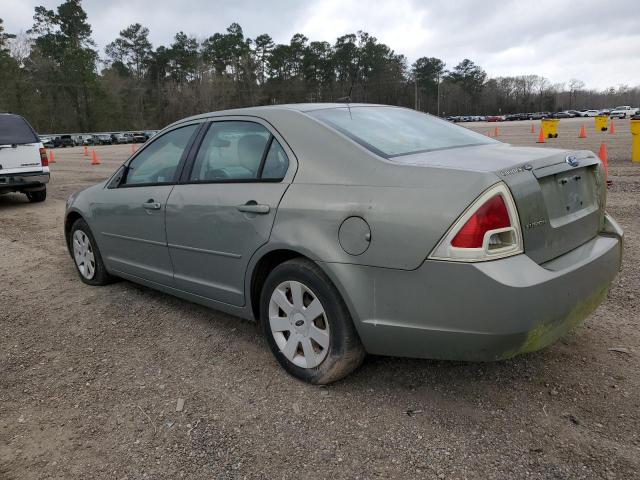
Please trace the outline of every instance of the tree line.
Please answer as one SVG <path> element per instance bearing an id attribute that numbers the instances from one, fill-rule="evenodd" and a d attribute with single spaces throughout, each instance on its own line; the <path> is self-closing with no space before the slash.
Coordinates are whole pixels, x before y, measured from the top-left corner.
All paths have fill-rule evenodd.
<path id="1" fill-rule="evenodd" d="M 616 104 L 640 105 L 640 87 L 621 86 L 602 91 L 586 90 L 583 82 L 574 78 L 566 84 L 554 84 L 540 75 L 489 78 L 485 71 L 470 59 L 464 59 L 450 69 L 440 58 L 424 56 L 410 64 L 406 58 L 364 31 L 342 35 L 332 44 L 326 41 L 312 41 L 299 32 L 288 43 L 278 44 L 266 33 L 249 39 L 239 24 L 233 23 L 222 33 L 215 33 L 202 41 L 179 31 L 170 45 L 154 47 L 149 40 L 149 29 L 138 23 L 126 27 L 105 49 L 102 57 L 91 36 L 92 30 L 80 0 L 66 0 L 53 11 L 41 6 L 35 8 L 32 28 L 18 35 L 5 32 L 0 18 L 0 110 L 23 114 L 41 132 L 99 131 L 158 128 L 177 119 L 193 114 L 235 107 L 300 102 L 329 102 L 348 97 L 354 102 L 383 103 L 410 107 L 439 115 L 472 115 L 612 107 Z"/>

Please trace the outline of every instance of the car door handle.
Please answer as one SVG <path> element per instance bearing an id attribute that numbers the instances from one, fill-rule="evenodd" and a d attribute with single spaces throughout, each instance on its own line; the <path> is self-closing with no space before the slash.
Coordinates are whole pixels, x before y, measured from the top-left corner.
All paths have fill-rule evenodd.
<path id="1" fill-rule="evenodd" d="M 235 207 L 241 212 L 247 213 L 262 214 L 268 214 L 270 211 L 270 205 L 258 204 L 253 201 L 251 201 L 239 206 Z"/>
<path id="2" fill-rule="evenodd" d="M 158 210 L 161 208 L 161 204 L 152 200 L 150 200 L 142 204 L 143 208 L 144 208 L 148 210 Z"/>

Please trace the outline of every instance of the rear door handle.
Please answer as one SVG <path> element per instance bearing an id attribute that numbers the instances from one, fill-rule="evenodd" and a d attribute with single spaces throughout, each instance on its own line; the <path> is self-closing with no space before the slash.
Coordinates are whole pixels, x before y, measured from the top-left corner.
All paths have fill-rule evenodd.
<path id="1" fill-rule="evenodd" d="M 148 210 L 158 210 L 161 208 L 161 204 L 157 202 L 154 202 L 152 199 L 142 204 L 143 208 L 144 208 Z"/>
<path id="2" fill-rule="evenodd" d="M 268 214 L 270 211 L 270 205 L 258 204 L 254 201 L 250 201 L 243 205 L 239 205 L 236 207 L 240 212 L 258 214 Z"/>

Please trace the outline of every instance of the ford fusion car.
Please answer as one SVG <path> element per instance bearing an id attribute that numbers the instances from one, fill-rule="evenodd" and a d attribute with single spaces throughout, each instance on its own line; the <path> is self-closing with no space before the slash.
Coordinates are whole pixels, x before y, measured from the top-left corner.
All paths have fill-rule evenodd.
<path id="1" fill-rule="evenodd" d="M 353 104 L 301 104 L 240 109 L 204 114 L 175 122 L 154 136 L 107 180 L 68 198 L 64 226 L 68 247 L 83 283 L 102 286 L 119 277 L 260 323 L 276 359 L 291 375 L 319 385 L 340 379 L 358 367 L 365 354 L 480 361 L 503 359 L 544 348 L 584 320 L 601 302 L 621 265 L 623 232 L 605 210 L 606 179 L 600 160 L 592 152 L 513 147 L 428 115 L 399 107 Z"/>

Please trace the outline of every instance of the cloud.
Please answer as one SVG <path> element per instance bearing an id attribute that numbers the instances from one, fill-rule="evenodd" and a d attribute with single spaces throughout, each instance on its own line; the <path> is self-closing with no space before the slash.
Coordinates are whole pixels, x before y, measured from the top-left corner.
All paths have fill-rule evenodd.
<path id="1" fill-rule="evenodd" d="M 636 0 L 563 2 L 556 0 L 537 0 L 533 3 L 514 0 L 479 2 L 475 0 L 440 1 L 398 0 L 392 2 L 349 0 L 238 0 L 234 2 L 203 0 L 156 0 L 151 4 L 145 0 L 85 0 L 83 4 L 93 28 L 93 37 L 101 49 L 116 37 L 121 29 L 136 21 L 148 27 L 153 45 L 169 44 L 176 32 L 183 31 L 202 40 L 216 32 L 222 32 L 233 22 L 239 22 L 247 36 L 254 38 L 261 33 L 269 33 L 277 42 L 286 43 L 294 33 L 303 33 L 311 40 L 324 40 L 333 43 L 338 36 L 360 30 L 366 31 L 412 62 L 422 55 L 442 58 L 450 69 L 464 58 L 469 58 L 484 68 L 490 76 L 529 74 L 533 73 L 547 77 L 553 82 L 566 82 L 573 77 L 583 80 L 589 88 L 604 88 L 621 84 L 636 85 L 640 83 L 640 32 L 636 26 L 640 17 L 640 3 Z M 2 14 L 8 32 L 30 29 L 34 6 L 41 4 L 54 9 L 62 0 L 3 0 Z"/>

